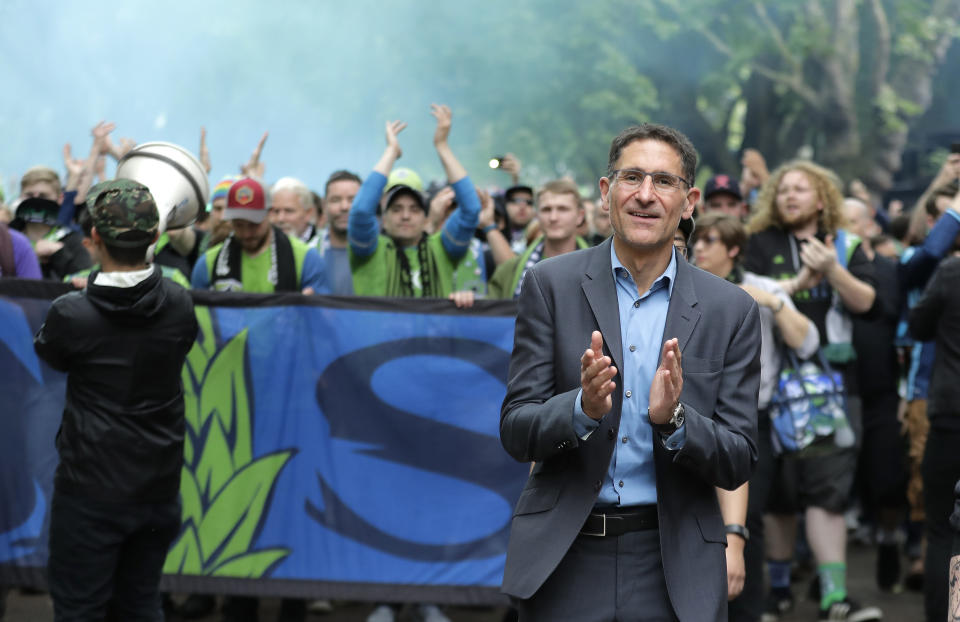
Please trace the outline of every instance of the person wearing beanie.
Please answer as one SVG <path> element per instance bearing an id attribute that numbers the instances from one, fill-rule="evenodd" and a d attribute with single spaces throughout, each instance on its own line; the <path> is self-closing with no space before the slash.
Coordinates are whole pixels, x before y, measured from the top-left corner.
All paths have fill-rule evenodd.
<path id="1" fill-rule="evenodd" d="M 402 153 L 396 136 L 407 126 L 403 121 L 393 121 L 386 124 L 387 149 L 359 190 L 349 214 L 348 235 L 354 294 L 368 296 L 426 297 L 449 297 L 453 292 L 453 275 L 459 262 L 465 257 L 476 228 L 481 207 L 476 191 L 464 168 L 454 155 L 448 143 L 452 114 L 447 106 L 432 105 L 431 112 L 437 121 L 434 143 L 457 199 L 458 206 L 449 217 L 441 230 L 431 235 L 426 235 L 427 205 L 412 175 L 408 175 L 391 188 L 382 202 L 383 235 L 376 217 L 377 208 L 394 164 Z"/>

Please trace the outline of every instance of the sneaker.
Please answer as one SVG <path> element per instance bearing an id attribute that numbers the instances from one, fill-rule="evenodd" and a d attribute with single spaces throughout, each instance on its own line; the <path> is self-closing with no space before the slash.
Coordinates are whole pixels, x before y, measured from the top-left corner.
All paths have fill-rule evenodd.
<path id="1" fill-rule="evenodd" d="M 877 550 L 876 579 L 878 587 L 883 591 L 892 591 L 899 581 L 901 568 L 900 567 L 900 560 L 899 547 L 896 543 L 880 544 Z"/>
<path id="2" fill-rule="evenodd" d="M 396 622 L 396 615 L 393 609 L 388 605 L 380 605 L 373 610 L 370 615 L 366 618 L 366 622 Z"/>
<path id="3" fill-rule="evenodd" d="M 422 604 L 418 606 L 417 612 L 419 617 L 422 622 L 451 622 L 449 618 L 434 604 Z"/>
<path id="4" fill-rule="evenodd" d="M 837 622 L 873 622 L 882 620 L 882 614 L 881 610 L 875 607 L 865 607 L 847 597 L 841 601 L 832 603 L 828 608 L 820 610 L 818 619 Z"/>
<path id="5" fill-rule="evenodd" d="M 782 590 L 771 590 L 767 595 L 763 613 L 761 618 L 761 622 L 778 622 L 781 615 L 790 612 L 794 607 L 794 599 L 788 588 Z"/>

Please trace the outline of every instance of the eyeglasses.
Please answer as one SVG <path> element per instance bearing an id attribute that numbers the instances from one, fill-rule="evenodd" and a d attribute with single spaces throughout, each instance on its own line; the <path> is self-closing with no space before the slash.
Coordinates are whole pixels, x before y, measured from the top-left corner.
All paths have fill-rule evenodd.
<path id="1" fill-rule="evenodd" d="M 513 203 L 520 203 L 525 204 L 531 206 L 533 205 L 533 200 L 528 198 L 512 198 L 507 201 Z"/>
<path id="2" fill-rule="evenodd" d="M 684 178 L 679 176 L 664 172 L 659 172 L 649 173 L 644 171 L 633 169 L 619 169 L 611 171 L 611 177 L 615 176 L 616 180 L 628 188 L 635 190 L 640 188 L 648 176 L 652 179 L 653 187 L 656 192 L 668 194 L 679 190 L 681 182 L 685 184 L 689 187 L 692 187 L 692 183 Z"/>

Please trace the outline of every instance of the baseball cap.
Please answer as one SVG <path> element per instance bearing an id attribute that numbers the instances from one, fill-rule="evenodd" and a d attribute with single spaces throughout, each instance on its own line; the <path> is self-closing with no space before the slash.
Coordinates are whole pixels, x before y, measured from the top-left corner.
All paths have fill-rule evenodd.
<path id="1" fill-rule="evenodd" d="M 509 187 L 505 190 L 504 195 L 505 200 L 508 202 L 510 201 L 513 194 L 517 192 L 525 192 L 529 193 L 532 197 L 534 194 L 532 187 L 524 185 L 517 185 Z"/>
<path id="2" fill-rule="evenodd" d="M 703 197 L 705 201 L 715 194 L 724 193 L 730 194 L 739 200 L 743 199 L 737 179 L 725 174 L 720 174 L 712 177 L 708 180 L 705 186 Z"/>
<path id="3" fill-rule="evenodd" d="M 238 180 L 231 185 L 227 194 L 227 202 L 223 218 L 227 220 L 241 219 L 260 224 L 266 217 L 268 212 L 266 202 L 265 192 L 261 183 L 254 179 L 247 177 Z"/>
<path id="4" fill-rule="evenodd" d="M 393 169 L 388 178 L 386 188 L 387 192 L 397 185 L 404 185 L 414 190 L 419 193 L 423 192 L 424 185 L 420 176 L 412 169 L 400 167 Z"/>
<path id="5" fill-rule="evenodd" d="M 153 196 L 145 185 L 129 179 L 117 179 L 99 183 L 91 188 L 86 201 L 93 224 L 99 234 L 109 245 L 124 248 L 133 248 L 151 243 L 156 235 L 159 224 L 159 212 Z"/>
<path id="6" fill-rule="evenodd" d="M 426 213 L 428 211 L 424 197 L 418 190 L 406 185 L 401 184 L 392 187 L 388 192 L 386 196 L 385 206 L 389 206 L 399 195 L 408 195 L 413 197 L 419 207 Z"/>
<path id="7" fill-rule="evenodd" d="M 41 223 L 53 226 L 57 225 L 57 218 L 60 206 L 57 202 L 49 199 L 37 197 L 29 197 L 21 200 L 14 204 L 16 224 L 20 224 L 29 222 L 34 223 Z"/>

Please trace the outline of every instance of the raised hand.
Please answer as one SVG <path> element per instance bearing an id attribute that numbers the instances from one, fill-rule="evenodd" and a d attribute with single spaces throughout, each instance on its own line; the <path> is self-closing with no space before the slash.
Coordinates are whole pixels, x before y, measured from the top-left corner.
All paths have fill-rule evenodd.
<path id="1" fill-rule="evenodd" d="M 91 131 L 93 138 L 93 143 L 91 153 L 91 159 L 109 153 L 111 145 L 109 135 L 116 127 L 114 123 L 110 122 L 101 121 L 95 125 Z"/>
<path id="2" fill-rule="evenodd" d="M 265 172 L 265 166 L 260 160 L 264 145 L 268 137 L 268 132 L 264 132 L 256 147 L 253 151 L 247 163 L 241 166 L 241 174 L 246 177 L 250 177 L 258 179 L 262 179 Z"/>
<path id="3" fill-rule="evenodd" d="M 201 163 L 208 175 L 211 172 L 212 168 L 209 151 L 206 142 L 206 132 L 205 127 L 202 126 L 200 139 L 199 156 Z"/>
<path id="4" fill-rule="evenodd" d="M 493 199 L 487 191 L 477 188 L 476 191 L 481 204 L 481 211 L 478 218 L 478 229 L 482 229 L 488 226 L 496 223 L 495 216 L 495 203 Z"/>
<path id="5" fill-rule="evenodd" d="M 510 175 L 514 185 L 518 184 L 520 172 L 522 168 L 522 163 L 513 153 L 506 153 L 501 161 L 500 169 L 506 172 Z"/>
<path id="6" fill-rule="evenodd" d="M 677 339 L 673 338 L 665 341 L 661 354 L 661 362 L 657 369 L 650 387 L 649 416 L 652 423 L 659 424 L 665 424 L 671 419 L 674 409 L 679 400 L 683 386 L 681 355 Z"/>
<path id="7" fill-rule="evenodd" d="M 452 123 L 452 116 L 451 109 L 446 105 L 431 104 L 431 114 L 436 118 L 437 123 L 433 141 L 435 145 L 445 144 L 449 136 Z"/>
<path id="8" fill-rule="evenodd" d="M 79 178 L 84 169 L 84 160 L 76 159 L 72 157 L 72 148 L 70 143 L 66 143 L 63 148 L 63 154 L 64 164 L 69 178 Z"/>
<path id="9" fill-rule="evenodd" d="M 602 349 L 603 343 L 602 334 L 598 331 L 592 331 L 590 347 L 586 349 L 581 358 L 581 387 L 582 391 L 581 404 L 584 413 L 589 417 L 595 420 L 600 420 L 612 407 L 612 394 L 616 386 L 612 379 L 617 374 L 617 370 L 612 364 L 612 359 L 608 356 L 603 355 Z"/>
<path id="10" fill-rule="evenodd" d="M 399 144 L 398 137 L 399 133 L 403 131 L 407 127 L 407 123 L 399 120 L 395 120 L 393 121 L 387 121 L 385 127 L 385 135 L 388 148 L 393 150 L 395 159 L 399 159 L 402 155 L 402 150 Z"/>

